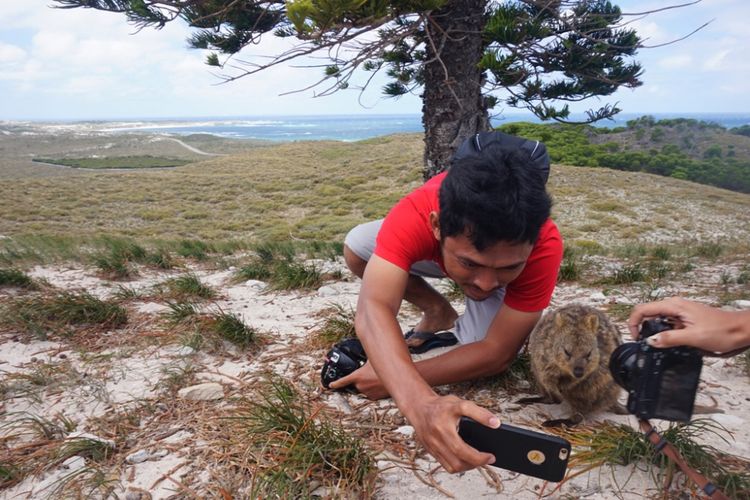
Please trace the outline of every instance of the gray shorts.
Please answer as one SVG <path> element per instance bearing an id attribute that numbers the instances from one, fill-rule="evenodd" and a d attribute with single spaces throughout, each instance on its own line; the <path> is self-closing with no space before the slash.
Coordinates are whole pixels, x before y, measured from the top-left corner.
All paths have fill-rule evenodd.
<path id="1" fill-rule="evenodd" d="M 458 317 L 453 331 L 461 344 L 471 343 L 481 340 L 485 337 L 491 323 L 503 302 L 506 289 L 500 289 L 488 298 L 482 301 L 475 301 L 467 297 L 465 299 L 465 312 Z M 375 250 L 376 237 L 382 224 L 382 219 L 355 226 L 347 235 L 344 242 L 351 251 L 367 262 Z M 416 275 L 428 278 L 446 278 L 439 265 L 432 261 L 418 261 L 410 269 L 410 273 Z"/>

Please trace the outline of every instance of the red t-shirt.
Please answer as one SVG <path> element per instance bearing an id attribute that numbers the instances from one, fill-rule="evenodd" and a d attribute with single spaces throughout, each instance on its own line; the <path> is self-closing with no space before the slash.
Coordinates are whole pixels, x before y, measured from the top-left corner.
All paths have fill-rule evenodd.
<path id="1" fill-rule="evenodd" d="M 434 237 L 429 220 L 429 214 L 434 211 L 439 213 L 439 189 L 446 173 L 441 173 L 433 178 L 398 202 L 387 215 L 378 234 L 374 254 L 408 271 L 413 263 L 424 260 L 435 261 L 444 270 L 439 242 Z M 549 218 L 543 225 L 522 273 L 514 280 L 507 285 L 504 303 L 517 310 L 525 312 L 541 311 L 549 305 L 555 286 L 562 257 L 563 247 L 561 235 L 553 221 Z"/>

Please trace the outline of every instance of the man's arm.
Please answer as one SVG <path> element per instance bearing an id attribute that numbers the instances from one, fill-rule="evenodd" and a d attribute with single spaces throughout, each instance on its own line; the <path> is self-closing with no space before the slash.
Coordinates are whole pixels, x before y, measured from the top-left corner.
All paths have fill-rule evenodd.
<path id="1" fill-rule="evenodd" d="M 502 305 L 483 340 L 458 347 L 442 355 L 417 362 L 415 366 L 421 377 L 431 386 L 459 382 L 497 374 L 507 370 L 531 331 L 541 316 L 541 312 L 522 312 Z M 369 398 L 376 399 L 388 396 L 387 389 L 370 367 L 366 366 L 341 380 L 341 387 L 352 384 Z"/>
<path id="2" fill-rule="evenodd" d="M 408 278 L 407 272 L 377 256 L 373 256 L 368 263 L 363 277 L 355 322 L 356 331 L 363 344 L 368 356 L 368 360 L 383 387 L 392 397 L 401 411 L 414 428 L 417 436 L 432 455 L 450 472 L 466 470 L 494 462 L 492 454 L 482 453 L 469 446 L 458 436 L 457 427 L 461 416 L 467 416 L 487 426 L 499 427 L 499 420 L 490 412 L 472 403 L 453 396 L 440 396 L 435 393 L 416 368 L 404 341 L 396 316 L 401 303 Z M 335 388 L 347 385 L 344 378 L 330 385 Z"/>

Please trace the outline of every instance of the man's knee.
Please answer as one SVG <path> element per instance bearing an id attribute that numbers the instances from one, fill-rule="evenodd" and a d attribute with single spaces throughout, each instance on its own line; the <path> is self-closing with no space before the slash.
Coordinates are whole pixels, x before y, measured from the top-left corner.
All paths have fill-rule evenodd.
<path id="1" fill-rule="evenodd" d="M 343 249 L 343 253 L 344 259 L 348 267 L 352 273 L 361 278 L 362 278 L 367 262 L 356 254 L 345 244 Z"/>

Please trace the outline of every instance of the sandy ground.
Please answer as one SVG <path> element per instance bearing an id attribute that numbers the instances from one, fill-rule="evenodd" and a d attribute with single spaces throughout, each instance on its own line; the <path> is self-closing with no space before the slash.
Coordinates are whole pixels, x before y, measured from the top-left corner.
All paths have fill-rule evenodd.
<path id="1" fill-rule="evenodd" d="M 85 432 L 96 419 L 146 401 L 159 406 L 160 386 L 169 373 L 189 365 L 197 368 L 197 382 L 218 382 L 228 396 L 252 381 L 257 373 L 268 368 L 319 393 L 326 406 L 367 422 L 374 415 L 390 415 L 388 433 L 400 448 L 379 452 L 376 498 L 537 498 L 551 493 L 551 498 L 642 498 L 658 495 L 660 490 L 644 466 L 607 466 L 577 476 L 555 491 L 555 485 L 492 467 L 454 475 L 448 474 L 430 457 L 421 452 L 410 426 L 400 418 L 390 399 L 372 403 L 357 395 L 322 391 L 317 383 L 324 350 L 298 349 L 321 323 L 320 313 L 334 304 L 349 308 L 355 305 L 360 283 L 345 273 L 342 280 L 329 282 L 313 292 L 268 293 L 262 281 L 231 282 L 232 270 L 213 271 L 195 268 L 202 281 L 220 291 L 220 297 L 212 306 L 241 315 L 245 323 L 265 332 L 269 342 L 258 352 L 251 354 L 229 351 L 225 354 L 196 351 L 175 341 L 145 347 L 117 337 L 117 331 L 103 333 L 105 345 L 89 352 L 66 344 L 65 340 L 42 341 L 9 332 L 0 338 L 0 379 L 31 372 L 42 362 L 56 365 L 75 381 L 30 393 L 8 393 L 0 403 L 0 433 L 7 436 L 15 431 L 12 422 L 20 415 L 63 416 L 77 424 L 75 432 Z M 212 492 L 211 480 L 194 460 L 202 438 L 184 430 L 179 419 L 166 427 L 166 432 L 133 442 L 115 443 L 120 448 L 127 448 L 127 457 L 109 472 L 117 482 L 117 494 L 124 499 L 180 497 L 178 485 L 189 483 L 193 491 Z M 746 458 L 750 457 L 750 379 L 734 359 L 709 359 L 705 364 L 697 402 L 708 405 L 716 403 L 722 412 L 707 416 L 728 429 L 727 441 L 714 440 L 710 443 L 723 451 Z M 546 419 L 567 416 L 566 405 L 517 405 L 519 395 L 481 386 L 458 385 L 440 390 L 465 395 L 496 412 L 503 422 L 530 427 Z M 31 476 L 0 493 L 2 499 L 59 497 L 65 478 L 88 467 L 85 458 L 75 456 L 60 465 Z M 117 291 L 117 284 L 100 278 L 91 268 L 53 266 L 33 268 L 31 275 L 63 290 L 84 289 L 104 299 Z M 556 291 L 552 307 L 577 301 L 605 308 L 614 303 L 634 304 L 643 292 L 634 287 L 605 295 L 601 289 L 562 284 Z M 160 301 L 134 301 L 127 308 L 143 332 L 150 329 L 166 306 Z M 144 270 L 138 279 L 125 283 L 133 290 L 146 290 L 170 274 Z M 635 424 L 634 418 L 605 413 L 589 416 L 587 423 L 605 420 Z M 418 319 L 412 310 L 405 306 L 400 319 L 405 331 Z M 676 284 L 687 290 L 701 285 L 697 276 L 688 284 Z M 12 288 L 0 290 L 5 297 L 22 293 Z M 326 262 L 326 267 L 343 270 L 342 262 Z M 403 450 L 409 450 L 414 461 L 403 460 Z M 213 404 L 222 409 L 227 399 L 219 398 Z M 716 270 L 704 269 L 706 277 Z M 674 290 L 658 290 L 660 295 Z"/>

